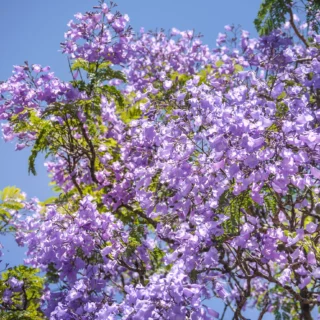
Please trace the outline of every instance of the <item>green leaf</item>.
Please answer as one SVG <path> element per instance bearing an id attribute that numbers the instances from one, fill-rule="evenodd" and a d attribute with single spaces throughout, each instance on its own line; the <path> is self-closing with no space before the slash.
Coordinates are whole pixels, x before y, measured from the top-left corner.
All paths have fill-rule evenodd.
<path id="1" fill-rule="evenodd" d="M 82 69 L 86 70 L 84 71 L 89 71 L 89 62 L 81 58 L 79 58 L 75 60 L 71 67 L 71 70 Z"/>
<path id="2" fill-rule="evenodd" d="M 279 100 L 281 100 L 285 98 L 286 96 L 286 92 L 283 91 L 277 98 Z"/>
<path id="3" fill-rule="evenodd" d="M 51 127 L 49 123 L 45 123 L 45 124 L 40 131 L 32 149 L 31 154 L 28 161 L 29 163 L 28 170 L 29 174 L 30 172 L 34 175 L 36 175 L 35 165 L 35 161 L 39 153 L 40 152 L 46 150 L 48 147 L 48 142 L 47 138 L 51 133 Z"/>
<path id="4" fill-rule="evenodd" d="M 106 62 L 101 62 L 103 63 L 99 64 L 98 69 L 108 68 L 111 64 L 111 62 L 109 61 L 104 61 Z"/>
<path id="5" fill-rule="evenodd" d="M 142 114 L 140 109 L 139 106 L 133 106 L 129 108 L 121 113 L 121 118 L 125 123 L 129 123 L 133 120 L 139 119 L 141 117 L 141 113 Z"/>
<path id="6" fill-rule="evenodd" d="M 170 77 L 172 81 L 177 81 L 179 84 L 183 86 L 190 78 L 191 80 L 191 76 L 190 76 L 186 74 L 182 74 L 178 72 L 173 72 Z"/>
<path id="7" fill-rule="evenodd" d="M 215 63 L 216 67 L 220 68 L 218 67 L 220 67 L 225 63 L 221 60 L 219 60 Z"/>
<path id="8" fill-rule="evenodd" d="M 244 70 L 242 66 L 238 64 L 237 64 L 234 66 L 235 72 L 236 73 L 240 72 Z"/>
<path id="9" fill-rule="evenodd" d="M 24 195 L 21 194 L 20 189 L 17 188 L 13 186 L 9 186 L 0 191 L 0 232 L 14 231 L 14 227 L 10 226 L 10 221 L 12 217 L 12 211 L 17 211 L 23 209 L 24 205 L 20 202 L 25 199 Z"/>
<path id="10" fill-rule="evenodd" d="M 107 86 L 107 85 L 102 87 L 105 91 L 105 93 L 109 95 L 111 97 L 116 99 L 116 101 L 120 107 L 123 107 L 125 105 L 123 96 L 119 90 L 116 87 L 112 86 Z"/>
<path id="11" fill-rule="evenodd" d="M 199 72 L 198 74 L 200 77 L 199 85 L 200 84 L 205 83 L 207 80 L 208 75 L 211 73 L 212 69 L 213 68 L 209 65 L 207 65 L 204 69 Z"/>
<path id="12" fill-rule="evenodd" d="M 16 186 L 7 186 L 9 187 L 5 187 L 1 192 L 0 190 L 0 200 L 3 202 L 8 201 L 12 201 L 23 200 L 25 197 L 21 194 L 21 190 L 20 189 L 15 187 Z"/>
<path id="13" fill-rule="evenodd" d="M 107 68 L 100 69 L 97 72 L 96 76 L 99 80 L 106 81 L 104 80 L 118 79 L 124 81 L 122 82 L 126 82 L 126 79 L 124 75 L 121 71 L 117 70 L 114 70 L 109 67 L 105 67 Z"/>

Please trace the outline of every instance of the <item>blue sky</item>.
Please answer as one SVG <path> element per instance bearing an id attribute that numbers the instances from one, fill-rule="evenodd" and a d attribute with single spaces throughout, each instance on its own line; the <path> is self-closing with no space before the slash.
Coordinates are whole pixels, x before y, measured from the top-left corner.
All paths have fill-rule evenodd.
<path id="1" fill-rule="evenodd" d="M 59 44 L 63 41 L 64 33 L 67 29 L 66 25 L 75 13 L 88 11 L 98 2 L 89 0 L 46 1 L 40 0 L 30 1 L 2 1 L 0 13 L 1 46 L 0 55 L 0 80 L 6 80 L 11 74 L 13 65 L 23 64 L 26 59 L 29 63 L 38 63 L 42 65 L 49 65 L 58 77 L 64 80 L 69 80 L 69 75 L 66 57 L 59 52 Z M 226 24 L 239 24 L 246 30 L 250 31 L 252 36 L 256 36 L 253 22 L 261 1 L 255 0 L 200 0 L 196 1 L 186 0 L 118 0 L 118 10 L 129 15 L 132 28 L 137 31 L 142 27 L 149 29 L 163 28 L 168 30 L 175 27 L 181 30 L 188 30 L 192 29 L 204 35 L 203 41 L 211 47 L 215 46 L 215 40 L 219 32 L 223 32 Z M 22 189 L 31 197 L 37 196 L 41 201 L 52 195 L 42 158 L 38 159 L 37 166 L 38 176 L 28 176 L 27 168 L 28 150 L 15 152 L 13 143 L 4 143 L 0 138 L 0 190 L 8 185 L 14 185 Z M 1 241 L 6 247 L 5 256 L 13 265 L 22 261 L 24 251 L 16 247 L 12 238 L 2 236 Z M 252 319 L 257 318 L 256 312 L 250 314 Z"/>

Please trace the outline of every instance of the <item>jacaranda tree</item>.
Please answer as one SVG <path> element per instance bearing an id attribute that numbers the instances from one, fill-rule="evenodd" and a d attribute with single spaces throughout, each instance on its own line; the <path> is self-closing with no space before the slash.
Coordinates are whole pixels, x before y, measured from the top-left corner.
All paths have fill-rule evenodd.
<path id="1" fill-rule="evenodd" d="M 75 15 L 75 20 L 69 22 L 62 48 L 70 63 L 71 82 L 60 81 L 49 68 L 27 62 L 14 68 L 13 75 L 0 85 L 0 114 L 4 140 L 16 140 L 16 149 L 30 148 L 29 172 L 36 175 L 35 159 L 39 153 L 45 153 L 47 170 L 58 196 L 43 203 L 28 199 L 15 188 L 6 188 L 1 195 L 0 210 L 1 232 L 13 232 L 19 245 L 26 246 L 28 257 L 24 265 L 6 269 L 0 281 L 0 314 L 2 319 L 222 319 L 227 309 L 232 310 L 234 319 L 244 319 L 243 310 L 250 308 L 259 310 L 259 319 L 271 312 L 276 319 L 312 319 L 311 312 L 320 305 L 320 37 L 318 33 L 319 1 L 264 0 L 255 23 L 262 37 L 250 40 L 248 32 L 226 25 L 226 32 L 219 34 L 216 48 L 210 49 L 192 31 L 146 32 L 134 33 L 128 24 L 128 16 L 115 11 L 114 4 L 101 1 L 94 11 Z M 219 315 L 211 306 L 216 298 L 225 304 L 224 313 Z"/>

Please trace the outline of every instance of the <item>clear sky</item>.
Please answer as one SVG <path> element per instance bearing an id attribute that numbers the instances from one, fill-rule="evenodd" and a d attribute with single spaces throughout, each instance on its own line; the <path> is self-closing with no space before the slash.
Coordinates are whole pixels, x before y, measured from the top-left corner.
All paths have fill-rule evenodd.
<path id="1" fill-rule="evenodd" d="M 63 41 L 68 21 L 72 19 L 75 13 L 88 11 L 98 2 L 91 0 L 67 0 L 45 1 L 41 0 L 19 1 L 9 1 L 1 0 L 0 12 L 1 47 L 0 54 L 0 80 L 6 80 L 11 74 L 13 65 L 23 64 L 26 59 L 30 64 L 37 63 L 44 65 L 49 65 L 58 77 L 64 80 L 68 80 L 69 76 L 66 57 L 59 52 L 59 44 Z M 204 35 L 203 41 L 213 48 L 218 33 L 223 31 L 226 24 L 239 24 L 254 37 L 256 36 L 253 21 L 260 5 L 261 0 L 160 0 L 117 0 L 118 10 L 129 15 L 132 28 L 137 31 L 143 26 L 146 30 L 163 28 L 168 30 L 175 27 L 181 30 L 188 30 L 192 29 Z M 0 138 L 0 190 L 8 185 L 15 185 L 24 191 L 31 197 L 37 196 L 41 201 L 52 195 L 51 189 L 48 185 L 49 180 L 43 165 L 43 159 L 38 159 L 37 166 L 38 175 L 34 177 L 28 175 L 27 168 L 28 150 L 15 152 L 13 143 L 4 143 Z M 22 262 L 23 250 L 15 248 L 13 240 L 7 237 L 0 240 L 6 247 L 5 255 L 13 263 Z M 257 318 L 257 313 L 253 312 L 247 316 L 252 319 Z"/>

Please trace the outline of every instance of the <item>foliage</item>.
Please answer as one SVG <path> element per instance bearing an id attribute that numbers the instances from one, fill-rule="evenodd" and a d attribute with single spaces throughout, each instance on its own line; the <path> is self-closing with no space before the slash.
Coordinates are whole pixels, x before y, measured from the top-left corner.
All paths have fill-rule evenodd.
<path id="1" fill-rule="evenodd" d="M 320 1 L 318 0 L 299 1 L 285 0 L 263 0 L 260 7 L 257 17 L 254 22 L 255 26 L 261 36 L 270 34 L 273 30 L 281 28 L 286 21 L 287 17 L 293 26 L 295 23 L 294 18 L 294 14 L 293 10 L 297 9 L 298 13 L 301 13 L 301 10 L 305 15 L 307 24 L 317 32 L 319 31 L 318 14 L 320 7 Z M 293 30 L 296 32 L 298 30 Z"/>
<path id="2" fill-rule="evenodd" d="M 38 275 L 40 270 L 32 268 L 22 265 L 11 268 L 7 268 L 7 264 L 6 270 L 2 272 L 2 278 L 0 281 L 0 315 L 1 319 L 44 319 L 44 316 L 40 309 L 40 299 L 43 293 L 44 279 Z M 1 232 L 6 233 L 15 231 L 15 227 L 13 226 L 13 222 L 16 218 L 16 213 L 20 211 L 24 208 L 24 203 L 25 197 L 17 187 L 7 187 L 0 191 L 0 196 Z"/>
<path id="3" fill-rule="evenodd" d="M 0 302 L 1 308 L 0 313 L 1 319 L 12 319 L 37 320 L 44 319 L 44 316 L 40 309 L 40 301 L 43 291 L 44 279 L 37 275 L 39 270 L 21 265 L 13 268 L 10 268 L 6 271 L 2 273 L 2 280 L 0 280 L 0 292 L 1 298 Z"/>
<path id="4" fill-rule="evenodd" d="M 257 29 L 260 35 L 267 35 L 272 31 L 282 26 L 286 20 L 286 16 L 289 12 L 289 8 L 293 5 L 291 0 L 264 0 L 261 5 L 257 17 L 254 22 Z"/>
<path id="5" fill-rule="evenodd" d="M 0 191 L 0 231 L 3 232 L 7 231 L 8 227 L 10 230 L 10 222 L 12 218 L 13 213 L 18 211 L 22 209 L 24 206 L 22 202 L 25 198 L 25 197 L 18 188 L 14 187 L 9 187 L 9 186 Z"/>

